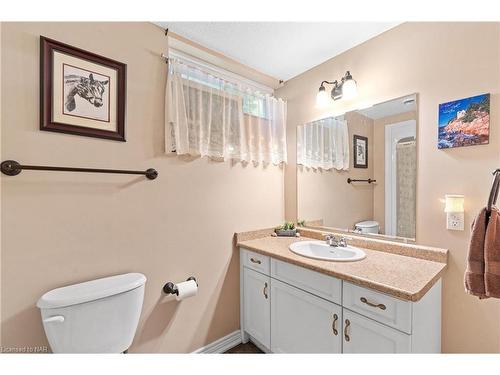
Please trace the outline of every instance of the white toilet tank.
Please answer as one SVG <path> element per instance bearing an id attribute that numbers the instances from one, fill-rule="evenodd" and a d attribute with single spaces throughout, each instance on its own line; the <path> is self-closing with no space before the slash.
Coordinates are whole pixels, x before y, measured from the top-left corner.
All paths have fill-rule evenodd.
<path id="1" fill-rule="evenodd" d="M 142 308 L 146 278 L 142 273 L 129 273 L 99 279 L 54 289 L 44 294 L 36 304 L 40 309 L 45 332 L 51 348 L 54 353 L 122 353 L 131 346 L 138 324 Z"/>
<path id="2" fill-rule="evenodd" d="M 361 233 L 367 233 L 378 234 L 379 232 L 379 223 L 376 221 L 369 220 L 367 221 L 363 221 L 355 224 L 355 231 Z"/>

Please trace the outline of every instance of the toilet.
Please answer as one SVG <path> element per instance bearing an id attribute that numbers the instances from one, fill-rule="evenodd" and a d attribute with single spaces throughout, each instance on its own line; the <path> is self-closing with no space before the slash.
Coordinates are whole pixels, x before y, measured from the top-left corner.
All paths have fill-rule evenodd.
<path id="1" fill-rule="evenodd" d="M 355 224 L 355 232 L 364 233 L 378 234 L 379 232 L 379 223 L 376 221 L 369 220 L 367 221 L 363 221 Z"/>
<path id="2" fill-rule="evenodd" d="M 131 346 L 136 331 L 140 316 L 143 302 L 146 277 L 140 273 L 127 273 L 98 279 L 55 289 L 44 294 L 37 302 L 37 306 L 40 310 L 44 329 L 51 348 L 54 353 L 123 353 Z"/>

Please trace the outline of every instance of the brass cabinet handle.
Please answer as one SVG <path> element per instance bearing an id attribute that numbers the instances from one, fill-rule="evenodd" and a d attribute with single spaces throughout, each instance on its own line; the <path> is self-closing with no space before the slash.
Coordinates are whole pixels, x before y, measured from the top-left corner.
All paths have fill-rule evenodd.
<path id="1" fill-rule="evenodd" d="M 382 310 L 386 310 L 386 306 L 383 304 L 375 304 L 368 301 L 365 297 L 361 297 L 360 300 L 361 302 L 366 304 L 372 307 L 379 308 Z"/>
<path id="2" fill-rule="evenodd" d="M 350 326 L 350 322 L 349 319 L 347 319 L 345 320 L 344 335 L 345 341 L 348 342 L 350 341 L 350 337 L 348 333 L 348 327 Z"/>
<path id="3" fill-rule="evenodd" d="M 268 299 L 268 292 L 267 294 L 268 285 L 266 281 L 265 284 L 265 285 L 263 289 L 263 293 L 266 299 Z"/>
<path id="4" fill-rule="evenodd" d="M 333 315 L 332 330 L 334 335 L 336 336 L 338 335 L 338 331 L 336 327 L 338 319 L 338 315 L 336 314 Z"/>
<path id="5" fill-rule="evenodd" d="M 250 258 L 250 259 L 252 263 L 261 264 L 261 261 L 253 258 Z"/>

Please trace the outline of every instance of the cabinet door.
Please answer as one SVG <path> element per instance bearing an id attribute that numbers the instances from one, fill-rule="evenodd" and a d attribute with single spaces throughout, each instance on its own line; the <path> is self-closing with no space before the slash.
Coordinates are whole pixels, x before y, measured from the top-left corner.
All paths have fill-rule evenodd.
<path id="1" fill-rule="evenodd" d="M 342 310 L 340 306 L 271 278 L 271 292 L 272 296 L 271 311 L 271 351 L 277 353 L 341 353 L 342 321 Z"/>
<path id="2" fill-rule="evenodd" d="M 270 277 L 244 267 L 243 269 L 244 274 L 243 281 L 244 323 L 244 330 L 263 345 L 270 349 Z"/>
<path id="3" fill-rule="evenodd" d="M 411 352 L 411 336 L 395 329 L 389 327 L 346 309 L 343 309 L 343 353 L 407 353 Z"/>

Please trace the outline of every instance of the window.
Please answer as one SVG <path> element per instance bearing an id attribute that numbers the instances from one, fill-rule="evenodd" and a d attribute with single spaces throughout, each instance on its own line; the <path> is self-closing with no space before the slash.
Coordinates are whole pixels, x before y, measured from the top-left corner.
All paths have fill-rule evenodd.
<path id="1" fill-rule="evenodd" d="M 248 80 L 232 75 L 229 81 L 224 74 L 215 68 L 178 58 L 170 58 L 169 63 L 166 97 L 166 124 L 165 139 L 167 152 L 220 158 L 226 160 L 231 159 L 249 162 L 260 162 L 278 164 L 286 161 L 286 103 L 282 100 L 274 97 L 269 90 L 261 90 L 250 84 Z"/>
<path id="2" fill-rule="evenodd" d="M 267 113 L 263 98 L 255 96 L 249 95 L 245 95 L 243 99 L 243 112 L 246 114 L 262 118 L 268 119 L 268 113 Z"/>
<path id="3" fill-rule="evenodd" d="M 227 84 L 218 85 L 208 79 L 204 80 L 200 77 L 194 77 L 183 74 L 182 77 L 183 79 L 192 81 L 213 89 L 222 90 L 228 93 L 236 96 L 240 96 L 242 100 L 243 109 L 243 113 L 249 115 L 267 119 L 268 118 L 268 114 L 266 110 L 264 98 L 265 94 L 255 93 L 256 94 L 251 94 L 240 92 L 236 89 L 231 84 Z"/>

